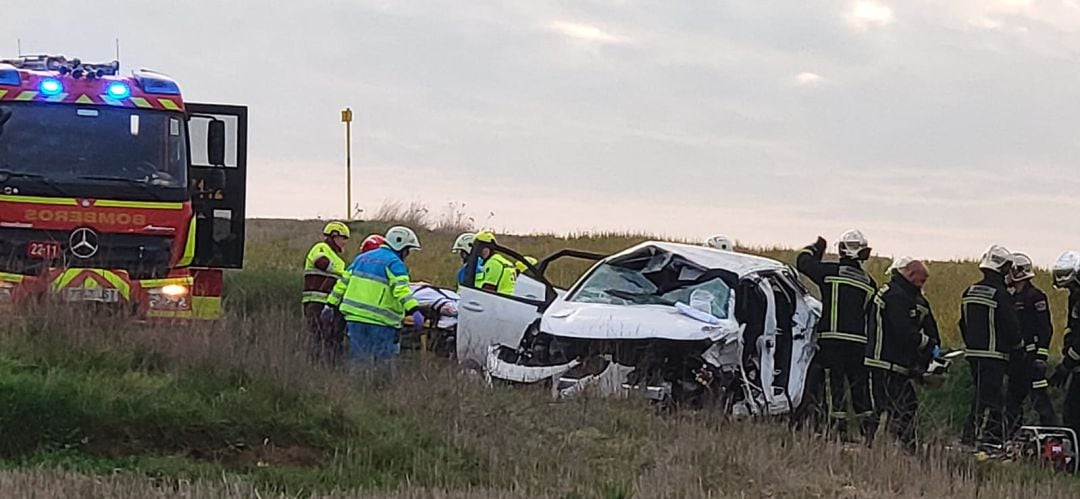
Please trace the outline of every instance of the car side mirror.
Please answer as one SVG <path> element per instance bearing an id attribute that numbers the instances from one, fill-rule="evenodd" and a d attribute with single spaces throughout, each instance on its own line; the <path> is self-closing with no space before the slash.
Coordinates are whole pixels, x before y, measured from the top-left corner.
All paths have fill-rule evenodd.
<path id="1" fill-rule="evenodd" d="M 226 131 L 225 122 L 221 120 L 211 120 L 208 125 L 207 148 L 207 154 L 208 162 L 213 166 L 224 166 L 226 153 Z"/>

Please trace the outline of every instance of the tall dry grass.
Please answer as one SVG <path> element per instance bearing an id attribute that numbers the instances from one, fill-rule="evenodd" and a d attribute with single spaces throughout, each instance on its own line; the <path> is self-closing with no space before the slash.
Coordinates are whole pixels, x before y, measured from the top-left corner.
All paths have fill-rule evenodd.
<path id="1" fill-rule="evenodd" d="M 791 429 L 783 422 L 733 421 L 714 414 L 686 413 L 662 417 L 641 401 L 584 399 L 554 403 L 545 389 L 489 386 L 442 360 L 424 356 L 408 356 L 386 368 L 347 373 L 308 363 L 299 316 L 299 274 L 306 249 L 320 237 L 321 221 L 253 220 L 249 225 L 247 270 L 228 275 L 227 318 L 214 324 L 163 328 L 71 314 L 65 309 L 47 310 L 29 323 L 11 319 L 0 324 L 0 358 L 17 358 L 47 337 L 50 345 L 78 356 L 138 351 L 154 365 L 131 369 L 153 369 L 175 378 L 189 376 L 193 369 L 228 372 L 271 385 L 285 397 L 309 396 L 312 404 L 369 422 L 365 434 L 369 440 L 448 449 L 439 460 L 419 451 L 381 481 L 334 491 L 332 486 L 319 488 L 317 494 L 339 497 L 1078 497 L 1078 482 L 1030 466 L 983 463 L 933 447 L 919 456 L 908 456 L 886 445 L 873 449 L 837 445 Z M 16 497 L 275 497 L 274 487 L 224 469 L 218 479 L 162 474 L 152 477 L 126 472 L 102 476 L 44 468 L 0 471 L 0 495 Z M 956 345 L 955 323 L 959 293 L 979 274 L 971 262 L 933 262 L 928 292 L 948 342 Z M 649 238 L 633 234 L 588 234 L 564 237 L 500 235 L 501 243 L 541 257 L 567 247 L 609 254 Z M 459 262 L 448 250 L 459 227 L 419 230 L 424 249 L 407 261 L 415 278 L 450 286 Z M 573 263 L 551 269 L 553 281 L 564 286 L 575 280 L 587 264 Z M 357 236 L 384 230 L 395 221 L 351 223 Z M 784 249 L 749 250 L 790 262 L 795 252 Z M 339 452 L 366 452 L 361 442 L 345 442 Z M 872 273 L 880 276 L 888 262 L 876 258 L 868 264 Z M 412 439 L 400 433 L 423 432 L 430 437 Z M 1050 292 L 1056 308 L 1062 297 Z M 942 410 L 955 412 L 951 401 Z"/>
<path id="2" fill-rule="evenodd" d="M 271 293 L 271 300 L 280 301 L 290 296 L 298 300 L 300 283 L 299 274 L 305 253 L 318 238 L 323 221 L 276 220 L 258 219 L 249 221 L 246 268 L 251 271 L 245 274 L 256 281 L 247 287 Z M 980 278 L 980 273 L 974 260 L 929 262 L 931 276 L 925 290 L 939 324 L 946 346 L 953 348 L 962 347 L 958 327 L 960 308 L 960 297 L 965 289 Z M 498 234 L 500 243 L 517 250 L 522 254 L 542 258 L 562 249 L 570 248 L 605 254 L 610 254 L 655 237 L 645 234 L 623 233 L 584 233 L 567 235 L 540 234 L 534 235 Z M 461 229 L 446 230 L 419 224 L 417 231 L 424 250 L 412 254 L 407 262 L 413 280 L 420 280 L 448 287 L 455 287 L 455 274 L 461 263 L 456 255 L 450 253 L 450 247 Z M 1053 355 L 1058 356 L 1065 325 L 1066 293 L 1052 288 L 1048 273 L 1040 269 L 1034 282 L 1050 297 L 1055 334 L 1052 344 Z M 567 288 L 590 266 L 588 262 L 567 260 L 550 268 L 548 278 L 556 285 Z M 350 223 L 355 235 L 346 253 L 350 257 L 356 253 L 363 235 L 382 232 L 401 221 L 391 218 L 387 220 Z M 796 251 L 788 248 L 741 248 L 740 250 L 793 264 Z M 885 270 L 890 262 L 887 258 L 874 257 L 867 264 L 867 269 L 879 283 L 885 280 Z M 242 303 L 247 295 L 243 289 L 235 289 L 234 298 Z M 245 277 L 234 275 L 234 282 L 239 286 Z M 256 302 L 241 305 L 259 307 Z"/>

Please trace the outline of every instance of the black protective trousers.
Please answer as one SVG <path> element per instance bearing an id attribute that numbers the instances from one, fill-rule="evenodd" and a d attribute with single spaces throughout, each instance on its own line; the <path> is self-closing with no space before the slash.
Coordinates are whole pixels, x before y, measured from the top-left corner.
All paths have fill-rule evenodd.
<path id="1" fill-rule="evenodd" d="M 1051 399 L 1048 392 L 1048 382 L 1046 378 L 1045 367 L 1039 367 L 1034 356 L 1029 355 L 1017 356 L 1009 361 L 1007 371 L 1008 378 L 1005 401 L 1005 417 L 1007 436 L 1013 434 L 1023 425 L 1024 417 L 1024 403 L 1030 397 L 1033 406 L 1038 416 L 1038 425 L 1043 426 L 1057 426 L 1057 420 Z"/>
<path id="2" fill-rule="evenodd" d="M 1064 426 L 1071 428 L 1080 434 L 1080 373 L 1074 372 L 1071 376 L 1066 392 L 1063 408 L 1063 420 Z"/>
<path id="3" fill-rule="evenodd" d="M 860 428 L 865 428 L 867 418 L 873 413 L 870 401 L 870 392 L 867 377 L 867 369 L 864 365 L 865 346 L 859 343 L 835 340 L 823 341 L 819 355 L 823 366 L 824 397 L 827 418 L 830 423 L 830 431 L 840 438 L 846 438 L 849 421 L 848 414 L 848 394 L 850 393 L 851 407 Z"/>
<path id="4" fill-rule="evenodd" d="M 867 373 L 871 387 L 871 399 L 873 407 L 873 415 L 867 429 L 867 442 L 871 443 L 883 416 L 887 418 L 887 430 L 908 451 L 915 451 L 917 442 L 917 424 L 918 401 L 913 379 L 908 376 L 884 369 L 870 368 Z"/>
<path id="5" fill-rule="evenodd" d="M 1005 436 L 1004 401 L 1004 385 L 1007 364 L 1005 360 L 969 358 L 968 362 L 971 370 L 973 389 L 970 410 L 963 434 L 963 441 L 967 443 L 1002 443 Z"/>

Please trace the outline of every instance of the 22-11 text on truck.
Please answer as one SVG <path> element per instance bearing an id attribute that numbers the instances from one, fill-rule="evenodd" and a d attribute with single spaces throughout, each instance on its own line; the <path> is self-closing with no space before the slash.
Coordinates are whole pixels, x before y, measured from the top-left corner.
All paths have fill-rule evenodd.
<path id="1" fill-rule="evenodd" d="M 18 310 L 30 304 L 51 301 L 100 307 L 145 319 L 216 319 L 221 313 L 223 269 L 241 268 L 244 248 L 247 107 L 184 102 L 178 83 L 166 75 L 143 69 L 121 76 L 119 62 L 92 64 L 59 56 L 29 56 L 0 61 L 0 310 Z"/>

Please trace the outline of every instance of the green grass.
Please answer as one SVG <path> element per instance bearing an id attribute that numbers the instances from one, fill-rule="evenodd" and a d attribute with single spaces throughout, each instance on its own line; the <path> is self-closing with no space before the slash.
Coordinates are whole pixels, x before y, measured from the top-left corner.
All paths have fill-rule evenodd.
<path id="1" fill-rule="evenodd" d="M 66 342 L 73 337 L 42 337 L 31 329 L 7 331 L 5 353 L 0 356 L 0 455 L 5 467 L 58 466 L 90 473 L 106 473 L 117 468 L 144 475 L 212 479 L 224 470 L 247 477 L 254 482 L 280 491 L 327 490 L 340 487 L 391 487 L 405 480 L 426 481 L 426 471 L 447 468 L 465 484 L 474 481 L 483 463 L 446 444 L 415 421 L 385 406 L 352 400 L 332 401 L 318 395 L 288 390 L 244 368 L 174 360 L 158 351 L 136 345 L 119 351 L 101 351 Z"/>
<path id="2" fill-rule="evenodd" d="M 0 483 L 7 495 L 158 497 L 193 489 L 195 497 L 242 497 L 323 493 L 380 497 L 898 497 L 1078 497 L 1080 483 L 1034 467 L 985 463 L 937 451 L 916 459 L 883 445 L 873 450 L 837 446 L 770 421 L 733 421 L 716 414 L 685 413 L 660 416 L 643 401 L 583 399 L 554 403 L 544 388 L 489 387 L 436 358 L 408 356 L 386 369 L 348 373 L 312 366 L 306 360 L 299 314 L 300 273 L 305 252 L 319 237 L 322 221 L 251 221 L 246 270 L 226 274 L 226 318 L 215 324 L 170 329 L 48 312 L 29 321 L 0 321 Z M 924 434 L 941 440 L 957 435 L 966 413 L 969 384 L 966 366 L 961 361 L 940 389 L 922 389 Z M 979 274 L 971 262 L 932 262 L 929 295 L 948 345 L 958 346 L 955 327 L 960 292 Z M 539 257 L 567 247 L 604 253 L 617 251 L 649 238 L 633 234 L 500 236 L 501 243 Z M 449 249 L 457 231 L 418 231 L 424 248 L 407 261 L 414 279 L 450 286 L 459 263 Z M 588 264 L 574 261 L 552 269 L 550 276 L 557 285 L 570 285 Z M 355 223 L 351 254 L 365 234 L 386 230 L 388 223 Z M 751 250 L 791 263 L 793 249 Z M 888 262 L 874 258 L 869 271 L 880 276 Z M 1062 295 L 1045 288 L 1060 311 Z"/>

